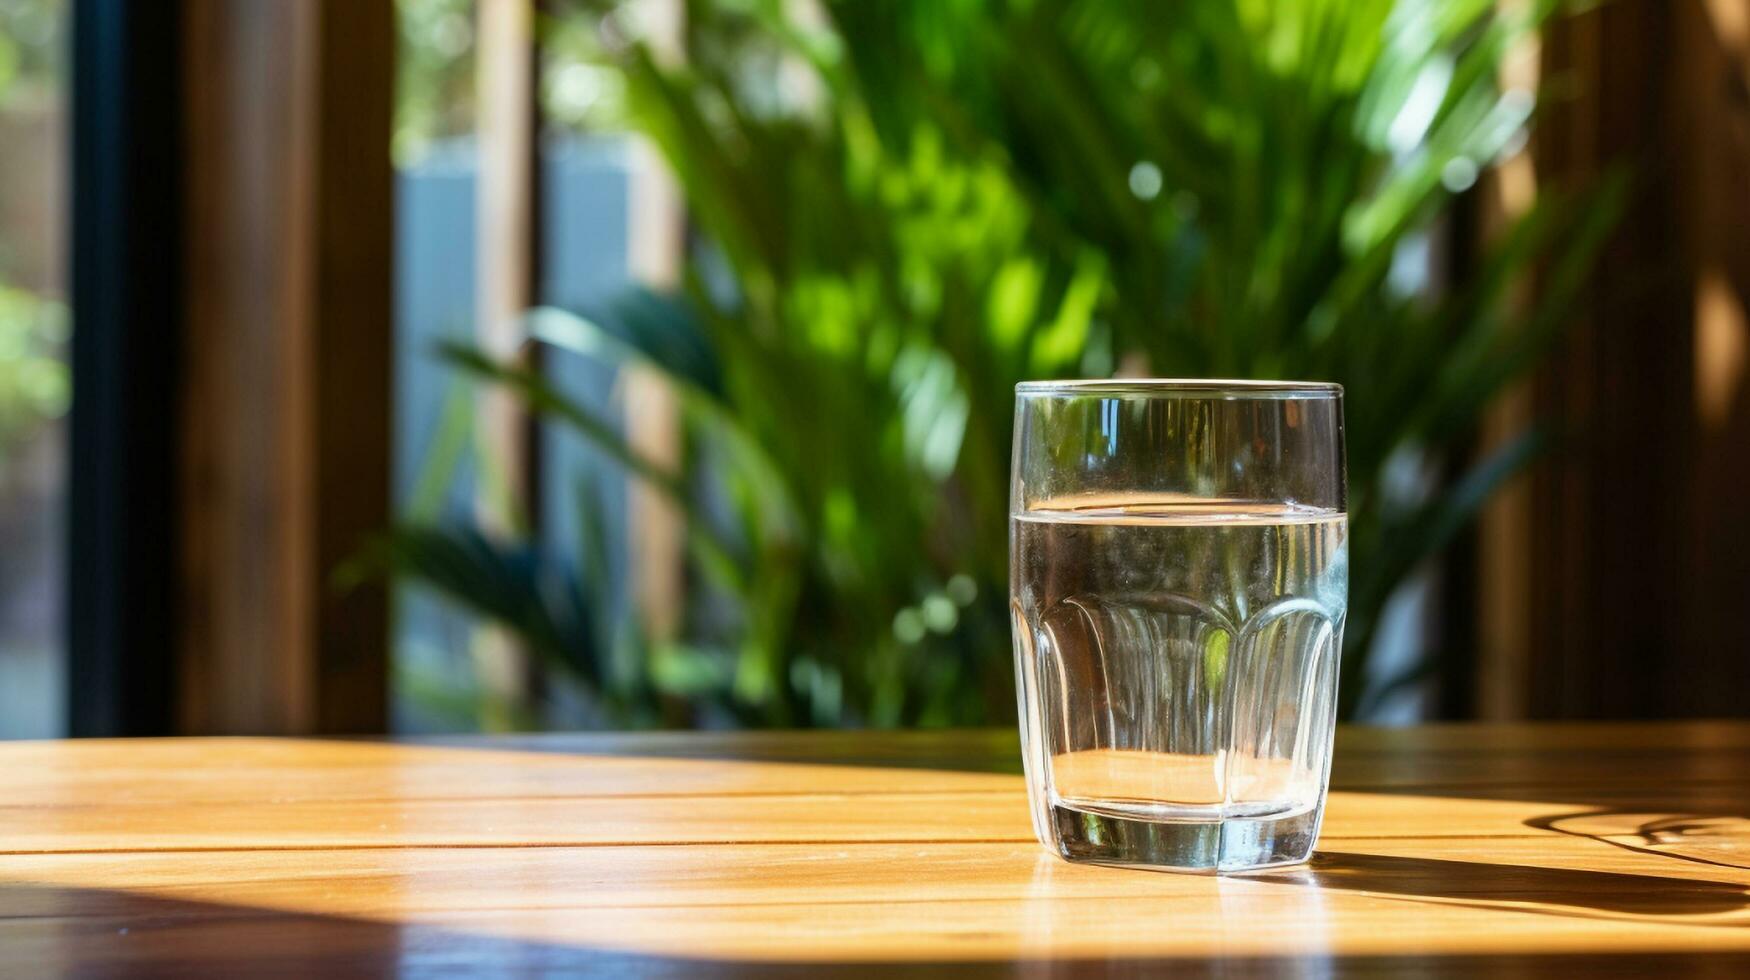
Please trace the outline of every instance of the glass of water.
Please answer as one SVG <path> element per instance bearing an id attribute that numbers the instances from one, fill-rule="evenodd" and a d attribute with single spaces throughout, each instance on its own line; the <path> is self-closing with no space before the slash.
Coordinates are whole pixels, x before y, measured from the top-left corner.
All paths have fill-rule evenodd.
<path id="1" fill-rule="evenodd" d="M 1011 605 L 1024 761 L 1036 833 L 1045 845 L 1069 860 L 1201 872 L 1237 871 L 1305 861 L 1315 845 L 1326 795 L 1347 584 L 1346 495 L 1341 387 L 1323 383 L 1116 380 L 1033 382 L 1018 385 L 1011 495 Z"/>

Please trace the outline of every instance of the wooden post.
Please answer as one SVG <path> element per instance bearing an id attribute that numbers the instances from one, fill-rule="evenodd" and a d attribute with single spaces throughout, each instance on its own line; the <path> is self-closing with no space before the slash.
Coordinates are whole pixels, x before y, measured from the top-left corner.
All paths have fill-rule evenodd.
<path id="1" fill-rule="evenodd" d="M 533 357 L 523 346 L 522 315 L 537 301 L 539 212 L 535 37 L 533 0 L 479 0 L 477 11 L 477 148 L 476 334 L 483 349 L 498 361 Z M 488 387 L 480 393 L 477 429 L 482 491 L 476 507 L 483 525 L 495 533 L 508 536 L 529 532 L 538 522 L 537 440 L 531 419 L 513 394 Z M 528 652 L 504 629 L 488 626 L 477 631 L 472 652 L 491 716 L 481 720 L 487 729 L 516 728 L 513 708 L 524 705 L 536 685 Z"/>
<path id="2" fill-rule="evenodd" d="M 180 726 L 186 732 L 378 732 L 386 726 L 387 612 L 383 590 L 369 587 L 341 595 L 331 585 L 333 569 L 389 522 L 392 182 L 388 153 L 395 36 L 388 0 L 283 3 L 276 0 L 188 0 L 186 7 L 187 204 L 186 323 L 180 514 L 182 523 Z"/>
<path id="3" fill-rule="evenodd" d="M 667 496 L 634 478 L 629 484 L 628 499 L 634 603 L 649 639 L 660 641 L 673 639 L 680 627 L 685 596 L 684 559 L 685 517 Z M 630 273 L 635 280 L 655 289 L 677 288 L 685 249 L 685 218 L 679 186 L 653 145 L 634 136 L 628 231 Z M 678 469 L 682 451 L 680 407 L 673 388 L 660 374 L 634 367 L 623 372 L 621 392 L 629 445 L 640 455 L 672 470 Z M 682 60 L 682 4 L 669 0 L 651 10 L 653 50 L 667 64 Z"/>

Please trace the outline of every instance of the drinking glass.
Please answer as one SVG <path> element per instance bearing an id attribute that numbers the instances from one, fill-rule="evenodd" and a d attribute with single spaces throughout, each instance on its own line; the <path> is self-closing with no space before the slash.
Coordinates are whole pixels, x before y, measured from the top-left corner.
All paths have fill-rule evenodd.
<path id="1" fill-rule="evenodd" d="M 1011 494 L 1011 605 L 1023 755 L 1035 830 L 1042 843 L 1070 861 L 1224 873 L 1305 861 L 1318 834 L 1327 787 L 1347 582 L 1347 522 L 1341 386 L 1295 382 L 1116 380 L 1029 382 L 1018 385 Z"/>

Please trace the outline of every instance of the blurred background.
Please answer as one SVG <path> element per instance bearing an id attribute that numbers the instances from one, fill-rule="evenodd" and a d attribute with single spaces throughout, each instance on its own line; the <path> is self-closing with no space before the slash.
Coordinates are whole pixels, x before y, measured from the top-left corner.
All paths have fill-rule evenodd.
<path id="1" fill-rule="evenodd" d="M 0 737 L 242 732 L 424 732 L 554 728 L 962 726 L 1013 722 L 1005 500 L 1014 384 L 1021 379 L 1118 375 L 1318 379 L 1347 386 L 1353 577 L 1342 677 L 1343 711 L 1362 721 L 1743 715 L 1750 682 L 1750 383 L 1750 4 L 1740 0 L 1184 0 L 0 0 Z"/>

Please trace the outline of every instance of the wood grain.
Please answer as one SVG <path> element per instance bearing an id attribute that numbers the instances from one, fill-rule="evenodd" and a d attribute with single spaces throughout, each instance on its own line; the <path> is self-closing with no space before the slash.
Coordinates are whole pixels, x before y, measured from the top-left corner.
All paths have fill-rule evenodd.
<path id="1" fill-rule="evenodd" d="M 25 743 L 0 746 L 0 973 L 86 976 L 181 973 L 420 975 L 470 970 L 628 975 L 879 972 L 895 968 L 989 972 L 1171 968 L 1223 973 L 1409 970 L 1458 973 L 1742 972 L 1750 957 L 1750 723 L 1448 727 L 1342 731 L 1324 837 L 1311 865 L 1220 879 L 1068 865 L 1032 841 L 1012 734 L 992 732 L 533 736 L 393 742 L 256 738 Z"/>
<path id="2" fill-rule="evenodd" d="M 178 653 L 177 733 L 344 733 L 383 731 L 387 722 L 388 594 L 379 582 L 338 590 L 331 573 L 391 522 L 393 169 L 387 152 L 393 102 L 394 11 L 387 2 L 265 3 L 253 0 L 191 0 L 168 7 L 184 21 L 187 156 L 186 307 L 177 403 L 180 446 L 178 611 L 174 625 Z"/>
<path id="3" fill-rule="evenodd" d="M 1510 707 L 1539 718 L 1741 716 L 1750 684 L 1750 619 L 1742 615 L 1745 582 L 1750 580 L 1750 521 L 1743 520 L 1743 489 L 1750 476 L 1750 393 L 1744 355 L 1750 340 L 1750 199 L 1743 180 L 1750 167 L 1750 53 L 1743 1 L 1619 0 L 1551 19 L 1540 34 L 1541 88 L 1564 91 L 1540 105 L 1532 146 L 1536 189 L 1591 186 L 1612 170 L 1633 175 L 1624 210 L 1564 313 L 1563 329 L 1530 381 L 1530 417 L 1583 433 L 1531 466 L 1519 536 L 1502 560 L 1523 566 L 1483 615 L 1493 626 L 1479 648 L 1500 638 L 1524 653 L 1498 687 L 1524 692 Z"/>

